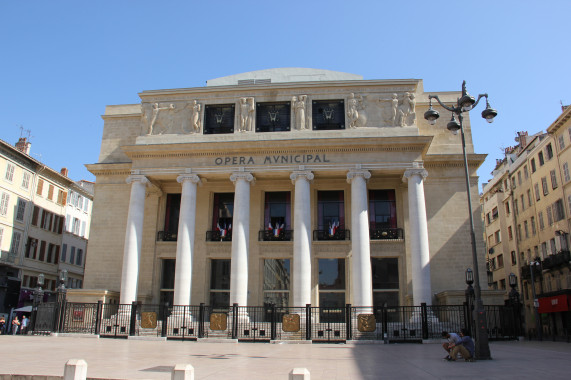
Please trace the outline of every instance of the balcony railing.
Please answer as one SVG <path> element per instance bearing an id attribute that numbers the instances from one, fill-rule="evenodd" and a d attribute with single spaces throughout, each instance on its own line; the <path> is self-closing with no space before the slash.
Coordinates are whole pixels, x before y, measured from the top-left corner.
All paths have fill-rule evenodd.
<path id="1" fill-rule="evenodd" d="M 211 242 L 218 241 L 232 241 L 232 232 L 231 230 L 227 231 L 224 235 L 221 231 L 215 230 L 211 230 L 213 231 L 207 231 L 206 234 L 206 241 L 213 241 Z"/>
<path id="2" fill-rule="evenodd" d="M 292 241 L 293 239 L 293 231 L 291 230 L 283 230 L 278 234 L 277 234 L 272 230 L 260 230 L 259 233 L 258 240 L 261 241 Z"/>
<path id="3" fill-rule="evenodd" d="M 158 231 L 157 236 L 157 241 L 177 241 L 177 234 L 176 232 L 166 231 Z"/>
<path id="4" fill-rule="evenodd" d="M 529 279 L 531 278 L 531 274 L 530 267 L 529 265 L 524 265 L 526 266 L 521 267 L 521 275 L 523 279 Z M 533 270 L 534 278 L 536 278 L 542 274 L 542 271 L 541 266 L 534 266 L 536 265 L 532 266 Z"/>
<path id="5" fill-rule="evenodd" d="M 16 258 L 17 254 L 12 252 L 6 251 L 0 251 L 0 262 L 10 263 L 14 263 Z"/>
<path id="6" fill-rule="evenodd" d="M 403 233 L 403 229 L 399 228 L 372 228 L 369 230 L 370 234 L 370 239 L 373 240 L 396 239 L 403 239 L 404 235 Z"/>
<path id="7" fill-rule="evenodd" d="M 323 241 L 326 240 L 350 240 L 350 230 L 342 229 L 337 229 L 334 234 L 330 234 L 330 230 L 313 230 L 313 240 Z"/>
<path id="8" fill-rule="evenodd" d="M 571 261 L 571 256 L 570 252 L 566 250 L 567 251 L 560 251 L 559 253 L 552 255 L 548 256 L 542 261 L 543 269 L 551 269 L 567 264 Z"/>

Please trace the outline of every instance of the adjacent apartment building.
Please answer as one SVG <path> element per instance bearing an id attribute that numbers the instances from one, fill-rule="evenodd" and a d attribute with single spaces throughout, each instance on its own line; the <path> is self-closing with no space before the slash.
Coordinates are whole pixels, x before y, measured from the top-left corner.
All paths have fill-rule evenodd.
<path id="1" fill-rule="evenodd" d="M 517 289 L 522 294 L 527 332 L 535 335 L 540 328 L 543 335 L 555 337 L 568 337 L 571 333 L 571 316 L 570 307 L 571 283 L 569 241 L 571 217 L 571 179 L 569 168 L 571 161 L 571 108 L 567 107 L 546 132 L 529 136 L 527 132 L 519 132 L 516 139 L 518 145 L 505 149 L 505 159 L 498 161 L 491 181 L 484 185 L 482 197 L 484 212 L 485 235 L 487 239 L 487 257 L 489 284 L 493 289 L 506 290 L 506 300 L 510 291 L 509 280 L 510 272 L 518 277 Z"/>
<path id="2" fill-rule="evenodd" d="M 26 138 L 21 138 L 15 146 L 0 140 L 0 313 L 8 313 L 11 308 L 23 306 L 31 303 L 33 290 L 37 287 L 38 275 L 43 274 L 46 278 L 42 289 L 46 290 L 45 296 L 48 300 L 58 284 L 58 274 L 65 269 L 69 272 L 67 286 L 74 288 L 82 286 L 84 266 L 89 232 L 91 207 L 93 198 L 92 184 L 85 181 L 75 182 L 67 177 L 67 168 L 57 172 L 31 157 L 30 152 L 31 145 Z"/>

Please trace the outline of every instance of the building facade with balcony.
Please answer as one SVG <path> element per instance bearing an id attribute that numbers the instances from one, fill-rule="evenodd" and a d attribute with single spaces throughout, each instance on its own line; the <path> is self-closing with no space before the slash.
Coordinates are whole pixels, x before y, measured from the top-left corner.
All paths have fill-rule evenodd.
<path id="1" fill-rule="evenodd" d="M 33 291 L 37 286 L 38 275 L 44 274 L 45 280 L 44 286 L 46 300 L 56 288 L 59 273 L 62 269 L 60 258 L 66 220 L 66 200 L 71 188 L 77 188 L 76 184 L 67 177 L 67 169 L 57 172 L 29 156 L 31 144 L 25 138 L 21 138 L 19 142 L 14 146 L 0 140 L 0 194 L 1 198 L 0 209 L 0 313 L 8 313 L 12 308 L 31 304 Z M 93 195 L 87 195 L 91 200 Z"/>
<path id="2" fill-rule="evenodd" d="M 506 149 L 506 158 L 498 163 L 492 180 L 484 186 L 483 195 L 485 233 L 487 237 L 487 260 L 490 277 L 489 284 L 492 288 L 504 290 L 506 300 L 510 291 L 508 281 L 509 273 L 515 273 L 519 279 L 517 288 L 522 294 L 526 325 L 529 334 L 536 334 L 537 326 L 536 313 L 540 317 L 539 325 L 543 334 L 556 337 L 568 337 L 571 333 L 571 319 L 569 295 L 571 291 L 571 276 L 569 270 L 569 225 L 571 206 L 568 165 L 571 161 L 571 156 L 566 148 L 571 142 L 569 118 L 569 109 L 566 109 L 558 119 L 544 132 L 529 137 L 525 132 L 518 133 L 518 146 Z M 505 241 L 500 246 L 495 238 L 497 234 Z M 493 217 L 495 210 L 499 210 L 497 218 Z"/>
<path id="3" fill-rule="evenodd" d="M 277 304 L 290 306 L 395 305 L 446 303 L 459 304 L 464 300 L 464 271 L 472 262 L 461 140 L 447 131 L 444 120 L 431 127 L 421 116 L 429 105 L 421 80 L 364 80 L 358 75 L 311 69 L 272 69 L 240 74 L 208 81 L 205 87 L 141 92 L 139 104 L 107 106 L 104 116 L 104 129 L 99 162 L 86 166 L 96 177 L 89 254 L 86 265 L 84 290 L 68 292 L 70 299 L 181 305 L 205 303 L 212 306 Z M 465 121 L 471 186 L 477 188 L 476 170 L 486 156 L 473 153 L 469 120 Z M 477 241 L 483 282 L 485 278 L 483 240 Z M 443 101 L 456 102 L 458 92 L 437 93 Z M 483 236 L 479 225 L 476 236 Z"/>

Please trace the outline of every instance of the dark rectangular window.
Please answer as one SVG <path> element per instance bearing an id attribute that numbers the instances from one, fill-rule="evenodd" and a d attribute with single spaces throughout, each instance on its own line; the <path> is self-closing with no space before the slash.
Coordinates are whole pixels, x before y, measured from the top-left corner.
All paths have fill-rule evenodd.
<path id="1" fill-rule="evenodd" d="M 265 228 L 272 230 L 272 231 L 277 228 L 282 229 L 291 229 L 291 192 L 265 192 L 264 223 Z"/>
<path id="2" fill-rule="evenodd" d="M 228 259 L 213 259 L 211 262 L 210 294 L 210 306 L 213 308 L 228 308 L 230 301 L 230 277 L 231 261 Z"/>
<path id="3" fill-rule="evenodd" d="M 538 154 L 539 164 L 541 166 L 545 165 L 544 164 L 544 159 L 543 152 L 539 152 Z"/>
<path id="4" fill-rule="evenodd" d="M 344 100 L 319 100 L 312 102 L 312 112 L 313 130 L 332 130 L 345 129 L 345 121 Z"/>
<path id="5" fill-rule="evenodd" d="M 181 198 L 181 194 L 167 194 L 166 207 L 165 214 L 164 233 L 170 235 L 178 233 L 178 229 L 180 208 Z"/>
<path id="6" fill-rule="evenodd" d="M 285 307 L 289 306 L 289 292 L 291 280 L 290 265 L 290 259 L 264 259 L 264 281 L 263 285 L 264 293 L 264 305 L 274 304 L 278 306 Z"/>
<path id="7" fill-rule="evenodd" d="M 319 305 L 322 309 L 320 311 L 320 318 L 321 322 L 340 322 L 344 321 L 345 289 L 345 259 L 319 259 L 318 263 L 319 275 Z M 322 308 L 330 308 L 328 310 Z"/>
<path id="8" fill-rule="evenodd" d="M 395 190 L 369 190 L 369 212 L 370 226 L 372 229 L 381 228 L 397 228 L 397 223 L 395 193 Z"/>
<path id="9" fill-rule="evenodd" d="M 175 270 L 176 261 L 173 259 L 163 259 L 162 262 L 161 290 L 160 295 L 160 300 L 161 304 L 168 304 L 168 306 L 173 306 L 174 292 Z"/>
<path id="10" fill-rule="evenodd" d="M 531 170 L 533 174 L 536 170 L 536 167 L 535 160 L 533 157 L 531 160 Z"/>
<path id="11" fill-rule="evenodd" d="M 204 113 L 204 134 L 223 134 L 234 133 L 235 108 L 235 104 L 225 104 L 221 105 L 206 105 Z"/>
<path id="12" fill-rule="evenodd" d="M 290 131 L 291 119 L 291 102 L 272 102 L 270 103 L 256 103 L 256 132 L 271 132 Z"/>
<path id="13" fill-rule="evenodd" d="M 345 229 L 344 221 L 345 217 L 344 212 L 344 192 L 342 191 L 318 191 L 318 229 L 321 230 L 330 229 L 334 226 L 341 229 Z"/>
<path id="14" fill-rule="evenodd" d="M 211 240 L 216 240 L 225 239 L 231 236 L 232 226 L 233 211 L 234 193 L 214 193 L 212 228 L 213 234 Z"/>

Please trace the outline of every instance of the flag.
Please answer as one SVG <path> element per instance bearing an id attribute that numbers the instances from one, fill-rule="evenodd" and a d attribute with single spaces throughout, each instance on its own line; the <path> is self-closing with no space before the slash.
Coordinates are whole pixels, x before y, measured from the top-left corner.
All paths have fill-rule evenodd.
<path id="1" fill-rule="evenodd" d="M 273 229 L 270 221 L 268 225 L 268 230 L 270 231 L 274 230 Z"/>

